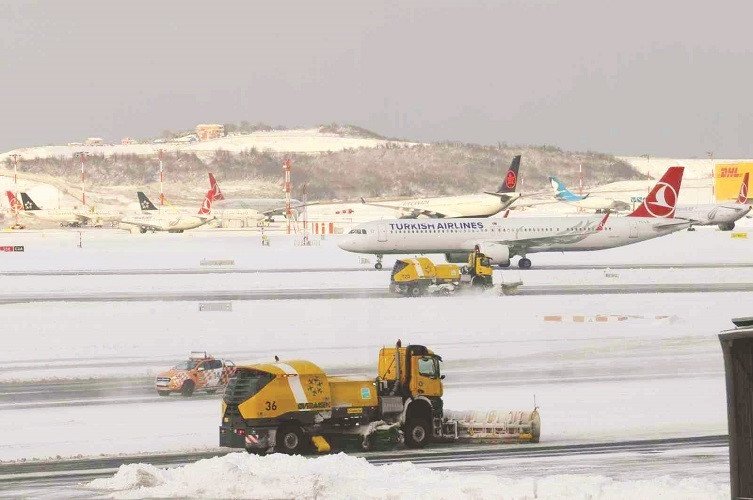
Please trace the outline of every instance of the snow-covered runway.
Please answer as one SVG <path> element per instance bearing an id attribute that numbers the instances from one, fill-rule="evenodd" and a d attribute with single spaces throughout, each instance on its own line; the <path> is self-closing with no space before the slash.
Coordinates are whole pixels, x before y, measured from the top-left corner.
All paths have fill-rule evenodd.
<path id="1" fill-rule="evenodd" d="M 331 238 L 312 248 L 296 247 L 292 240 L 274 239 L 271 251 L 240 235 L 87 235 L 80 249 L 68 235 L 26 236 L 24 255 L 1 254 L 0 299 L 58 296 L 64 300 L 0 305 L 8 341 L 0 378 L 0 461 L 53 457 L 208 451 L 216 450 L 220 396 L 158 398 L 151 386 L 154 375 L 184 358 L 192 350 L 204 350 L 242 364 L 282 357 L 311 359 L 330 373 L 374 373 L 378 348 L 396 341 L 425 344 L 443 356 L 447 409 L 491 408 L 530 409 L 536 400 L 542 414 L 542 446 L 725 434 L 726 410 L 722 356 L 716 333 L 731 326 L 730 318 L 751 315 L 753 272 L 753 240 L 733 239 L 723 232 L 698 230 L 612 251 L 583 254 L 537 254 L 533 271 L 499 270 L 494 279 L 523 279 L 520 297 L 492 294 L 415 299 L 385 298 L 388 272 L 370 272 L 374 264 L 338 250 Z M 610 458 L 602 472 L 613 480 L 631 480 L 630 471 L 655 478 L 685 470 L 722 489 L 723 452 L 671 455 L 666 450 L 650 469 L 643 454 Z M 533 478 L 538 466 L 586 474 L 590 463 L 564 457 L 532 458 L 521 470 Z M 507 464 L 459 462 L 444 467 L 506 475 Z M 201 311 L 196 303 L 216 298 L 233 301 L 230 311 Z M 358 293 L 372 289 L 374 296 L 360 298 L 344 295 L 338 300 L 313 300 L 309 294 Z M 233 259 L 236 269 L 205 270 L 200 264 L 207 259 Z M 298 294 L 297 300 L 268 300 L 270 295 Z M 241 292 L 261 294 L 254 300 L 233 299 Z M 187 271 L 168 275 L 153 271 L 169 268 Z M 91 297 L 91 301 L 69 301 L 75 295 Z M 0 234 L 0 240 L 19 239 L 15 234 Z M 543 290 L 558 291 L 557 295 L 532 295 Z M 128 294 L 150 298 L 142 301 L 128 300 Z M 113 294 L 123 294 L 123 301 L 113 302 Z M 185 297 L 182 301 L 165 300 L 172 295 Z"/>

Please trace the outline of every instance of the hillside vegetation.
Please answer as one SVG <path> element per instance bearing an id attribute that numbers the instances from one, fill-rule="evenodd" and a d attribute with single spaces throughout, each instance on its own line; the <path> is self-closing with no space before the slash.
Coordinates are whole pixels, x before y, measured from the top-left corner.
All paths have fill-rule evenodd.
<path id="1" fill-rule="evenodd" d="M 281 197 L 282 165 L 286 158 L 292 159 L 293 195 L 300 198 L 305 183 L 309 199 L 351 199 L 359 197 L 390 197 L 447 195 L 494 190 L 499 186 L 514 155 L 523 154 L 520 176 L 524 191 L 549 190 L 547 176 L 555 175 L 576 188 L 579 164 L 583 165 L 584 185 L 593 186 L 619 180 L 640 179 L 640 174 L 629 164 L 610 155 L 589 152 L 581 153 L 566 152 L 554 147 L 487 146 L 459 143 L 439 143 L 411 145 L 389 143 L 375 148 L 363 148 L 316 154 L 288 154 L 251 149 L 236 154 L 221 150 L 199 156 L 191 152 L 170 152 L 164 156 L 164 165 L 168 180 L 175 188 L 177 184 L 192 194 L 207 190 L 206 173 L 213 172 L 222 185 L 227 185 L 234 195 Z M 136 155 L 95 155 L 86 158 L 86 177 L 92 185 L 106 187 L 151 185 L 158 180 L 159 165 L 156 158 Z M 20 160 L 19 171 L 51 175 L 75 184 L 80 179 L 80 164 L 76 158 L 53 157 Z M 378 134 L 350 127 L 348 133 L 358 132 L 373 137 Z M 13 168 L 8 159 L 5 168 Z"/>

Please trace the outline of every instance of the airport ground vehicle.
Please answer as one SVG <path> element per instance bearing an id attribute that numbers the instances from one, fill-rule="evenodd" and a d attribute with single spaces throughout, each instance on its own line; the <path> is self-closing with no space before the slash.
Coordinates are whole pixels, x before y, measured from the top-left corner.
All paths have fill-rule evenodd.
<path id="1" fill-rule="evenodd" d="M 493 284 L 493 271 L 489 259 L 483 253 L 476 251 L 468 254 L 468 264 L 462 267 L 455 264 L 434 264 L 430 259 L 423 257 L 397 260 L 392 270 L 390 286 L 391 291 L 407 296 L 418 296 L 430 293 L 448 295 L 463 287 L 484 288 L 491 288 Z"/>
<path id="2" fill-rule="evenodd" d="M 442 397 L 444 376 L 440 374 L 441 357 L 424 346 L 410 345 L 402 347 L 399 340 L 395 347 L 383 347 L 379 353 L 377 377 L 329 376 L 313 362 L 300 360 L 241 366 L 230 379 L 223 398 L 221 425 L 219 429 L 220 447 L 245 448 L 248 452 L 262 454 L 273 451 L 300 453 L 312 448 L 320 452 L 329 451 L 332 444 L 354 441 L 364 450 L 372 449 L 376 443 L 388 442 L 393 445 L 403 442 L 410 448 L 421 448 L 432 440 L 487 439 L 501 441 L 538 442 L 540 434 L 540 418 L 537 410 L 530 411 L 452 412 L 445 410 Z"/>
<path id="3" fill-rule="evenodd" d="M 179 393 L 185 396 L 191 396 L 197 391 L 203 391 L 211 394 L 226 387 L 229 377 L 235 372 L 235 366 L 230 360 L 216 359 L 203 351 L 195 351 L 190 353 L 189 359 L 158 375 L 155 380 L 155 389 L 160 396 L 168 396 L 171 392 Z"/>

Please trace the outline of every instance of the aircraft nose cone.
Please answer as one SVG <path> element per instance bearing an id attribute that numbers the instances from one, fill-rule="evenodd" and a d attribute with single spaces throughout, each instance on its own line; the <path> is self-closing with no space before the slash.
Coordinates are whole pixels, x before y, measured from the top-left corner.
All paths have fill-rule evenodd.
<path id="1" fill-rule="evenodd" d="M 337 243 L 339 247 L 340 248 L 347 251 L 352 251 L 354 248 L 354 242 L 352 237 L 344 237 Z"/>

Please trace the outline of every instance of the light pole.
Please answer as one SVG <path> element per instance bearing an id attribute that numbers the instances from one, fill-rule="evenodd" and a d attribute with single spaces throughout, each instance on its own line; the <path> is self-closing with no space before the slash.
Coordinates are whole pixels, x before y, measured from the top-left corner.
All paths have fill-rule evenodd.
<path id="1" fill-rule="evenodd" d="M 163 179 L 163 156 L 164 150 L 159 148 L 158 152 L 159 164 L 160 191 L 160 206 L 164 206 L 164 202 Z"/>
<path id="2" fill-rule="evenodd" d="M 18 199 L 19 194 L 18 190 L 17 181 L 17 170 L 18 158 L 21 156 L 17 154 L 12 154 L 14 155 L 9 155 L 13 158 L 14 162 L 14 196 Z M 15 209 L 13 211 L 15 215 L 15 225 L 17 228 L 19 224 L 18 221 L 18 207 L 10 207 Z"/>
<path id="3" fill-rule="evenodd" d="M 74 152 L 74 156 L 75 156 L 80 158 L 81 174 L 82 204 L 86 206 L 85 184 L 84 161 L 85 156 L 89 155 L 89 153 L 84 151 Z"/>
<path id="4" fill-rule="evenodd" d="M 651 177 L 650 174 L 650 154 L 645 154 L 641 155 L 642 158 L 646 158 L 647 162 L 647 180 L 649 181 L 649 185 L 647 188 L 647 195 L 651 187 L 650 186 Z"/>
<path id="5" fill-rule="evenodd" d="M 706 153 L 710 160 L 711 166 L 711 170 L 712 182 L 711 186 L 712 194 L 712 202 L 714 201 L 715 193 L 715 186 L 716 178 L 715 173 L 714 156 L 714 152 L 712 151 L 707 151 Z"/>

